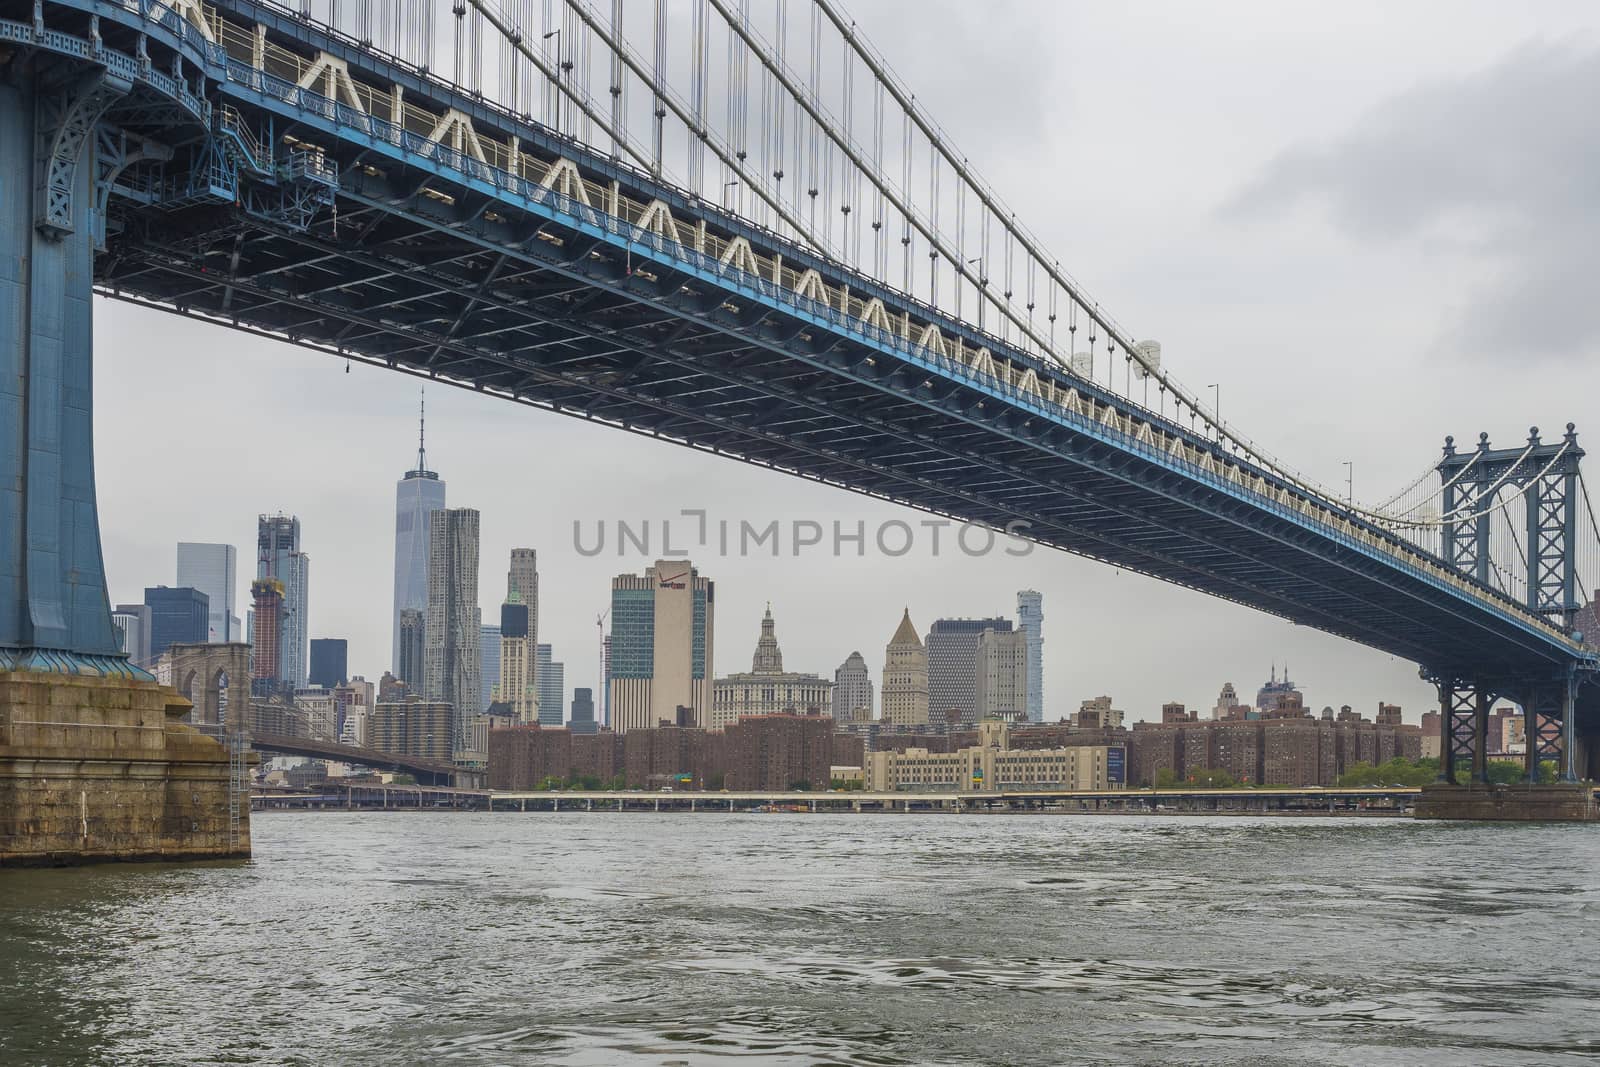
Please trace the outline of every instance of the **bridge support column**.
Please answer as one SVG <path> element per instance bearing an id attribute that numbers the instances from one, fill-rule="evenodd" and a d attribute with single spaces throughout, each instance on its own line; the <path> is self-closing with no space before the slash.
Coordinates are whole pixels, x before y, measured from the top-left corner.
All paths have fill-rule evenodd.
<path id="1" fill-rule="evenodd" d="M 20 83 L 0 87 L 0 210 L 0 669 L 150 678 L 127 663 L 111 621 L 101 552 L 93 467 L 92 382 L 92 288 L 94 251 L 95 129 L 105 111 L 131 88 L 102 70 L 83 73 L 76 81 L 51 86 L 38 71 Z"/>
<path id="2" fill-rule="evenodd" d="M 1480 684 L 1475 686 L 1473 716 L 1473 734 L 1474 742 L 1472 762 L 1472 781 L 1477 784 L 1487 784 L 1488 723 L 1490 707 L 1490 695 Z"/>
<path id="3" fill-rule="evenodd" d="M 1539 759 L 1539 720 L 1538 711 L 1539 697 L 1538 686 L 1530 684 L 1525 690 L 1523 708 L 1525 741 L 1524 778 L 1525 782 L 1535 785 L 1538 781 Z"/>
<path id="4" fill-rule="evenodd" d="M 1576 744 L 1575 733 L 1576 699 L 1577 679 L 1572 671 L 1562 683 L 1561 696 L 1561 753 L 1559 775 L 1561 782 L 1575 782 L 1579 780 L 1576 767 L 1575 748 Z"/>
<path id="5" fill-rule="evenodd" d="M 1453 686 L 1441 683 L 1438 687 L 1439 702 L 1440 740 L 1440 763 L 1437 781 L 1444 784 L 1453 784 L 1455 780 L 1454 745 L 1453 725 L 1454 693 Z"/>

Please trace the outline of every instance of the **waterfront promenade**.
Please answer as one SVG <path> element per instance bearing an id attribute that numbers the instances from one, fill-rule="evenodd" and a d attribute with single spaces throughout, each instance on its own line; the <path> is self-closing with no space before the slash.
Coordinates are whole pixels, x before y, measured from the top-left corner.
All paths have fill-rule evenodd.
<path id="1" fill-rule="evenodd" d="M 1410 815 L 1421 790 L 1413 787 L 1328 789 L 1148 790 L 935 793 L 848 791 L 724 792 L 668 791 L 490 791 L 390 785 L 329 785 L 313 790 L 260 791 L 252 795 L 252 810 L 450 810 L 510 812 L 645 812 L 690 813 L 739 812 L 844 813 L 935 813 L 1182 814 L 1359 814 Z"/>

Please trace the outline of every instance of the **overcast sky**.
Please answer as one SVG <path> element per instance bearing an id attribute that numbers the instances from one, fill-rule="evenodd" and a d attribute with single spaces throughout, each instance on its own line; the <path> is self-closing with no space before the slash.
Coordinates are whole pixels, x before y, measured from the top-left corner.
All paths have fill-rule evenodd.
<path id="1" fill-rule="evenodd" d="M 1353 463 L 1357 497 L 1379 500 L 1430 465 L 1446 433 L 1513 444 L 1532 426 L 1589 428 L 1600 386 L 1600 319 L 1591 291 L 1600 233 L 1595 194 L 1600 135 L 1589 111 L 1600 93 L 1600 7 L 1583 3 L 1120 4 L 855 0 L 855 18 L 964 152 L 1070 270 L 1135 336 L 1159 338 L 1165 364 L 1193 388 L 1220 381 L 1223 414 L 1287 463 L 1330 485 Z M 415 460 L 417 381 L 105 300 L 97 305 L 98 474 L 103 536 L 113 602 L 139 601 L 144 585 L 173 583 L 176 541 L 222 541 L 239 546 L 242 618 L 259 511 L 299 515 L 311 564 L 311 635 L 349 638 L 352 671 L 376 680 L 389 665 L 395 481 Z M 1414 722 L 1432 696 L 1410 663 L 1228 604 L 1051 550 L 971 559 L 946 545 L 935 559 L 924 536 L 910 556 L 834 559 L 817 550 L 782 558 L 696 555 L 694 562 L 717 583 L 716 673 L 748 670 L 764 603 L 771 601 L 787 668 L 828 675 L 854 649 L 878 672 L 903 606 L 924 633 L 934 617 L 1013 613 L 1018 588 L 1044 592 L 1046 718 L 1104 692 L 1135 718 L 1156 717 L 1167 699 L 1209 709 L 1225 680 L 1250 693 L 1286 660 L 1312 706 L 1400 702 Z M 598 679 L 596 615 L 608 606 L 611 575 L 641 569 L 648 557 L 583 556 L 574 548 L 573 523 L 653 522 L 699 507 L 716 520 L 918 523 L 924 517 L 849 494 L 437 385 L 429 389 L 429 460 L 447 481 L 449 504 L 481 510 L 483 617 L 497 620 L 510 547 L 536 547 L 541 561 L 541 634 L 565 663 L 568 688 Z"/>

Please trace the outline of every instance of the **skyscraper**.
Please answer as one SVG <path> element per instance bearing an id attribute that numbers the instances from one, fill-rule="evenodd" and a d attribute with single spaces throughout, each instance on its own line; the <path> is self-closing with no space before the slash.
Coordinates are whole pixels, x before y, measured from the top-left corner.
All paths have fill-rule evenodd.
<path id="1" fill-rule="evenodd" d="M 1018 628 L 1027 635 L 1027 674 L 1028 694 L 1027 719 L 1033 722 L 1043 722 L 1042 629 L 1043 625 L 1042 594 L 1034 590 L 1022 590 L 1017 593 Z"/>
<path id="2" fill-rule="evenodd" d="M 399 655 L 393 671 L 394 676 L 407 683 L 415 690 L 420 691 L 423 684 L 425 655 L 425 615 L 423 610 L 409 608 L 401 611 Z"/>
<path id="3" fill-rule="evenodd" d="M 479 701 L 478 712 L 487 712 L 494 699 L 494 691 L 498 685 L 502 667 L 502 626 L 498 623 L 479 623 L 480 666 L 478 687 Z"/>
<path id="4" fill-rule="evenodd" d="M 908 608 L 887 647 L 882 684 L 882 721 L 896 725 L 926 725 L 929 721 L 929 672 L 927 652 L 910 619 Z"/>
<path id="5" fill-rule="evenodd" d="M 138 666 L 147 666 L 150 661 L 150 609 L 141 603 L 118 605 L 113 614 L 113 624 L 122 636 L 121 647 L 128 655 L 132 663 Z"/>
<path id="6" fill-rule="evenodd" d="M 495 700 L 508 706 L 519 724 L 538 723 L 538 694 L 535 684 L 535 648 L 529 637 L 529 611 L 514 588 L 501 608 L 499 676 L 495 686 Z"/>
<path id="7" fill-rule="evenodd" d="M 872 719 L 874 700 L 873 684 L 867 663 L 859 651 L 853 651 L 836 670 L 832 701 L 832 717 L 837 720 L 849 720 L 858 709 L 865 709 L 867 719 Z"/>
<path id="8" fill-rule="evenodd" d="M 568 728 L 574 734 L 593 734 L 597 732 L 597 725 L 595 717 L 595 708 L 591 689 L 579 687 L 573 690 Z"/>
<path id="9" fill-rule="evenodd" d="M 538 707 L 538 724 L 547 727 L 560 727 L 563 721 L 564 685 L 564 662 L 553 660 L 553 649 L 549 643 L 536 645 L 536 666 L 535 670 Z"/>
<path id="10" fill-rule="evenodd" d="M 927 636 L 928 688 L 930 720 L 938 725 L 953 720 L 969 726 L 978 722 L 977 699 L 978 643 L 985 628 L 1008 633 L 1014 628 L 1010 619 L 996 617 L 980 619 L 939 619 L 934 621 Z"/>
<path id="11" fill-rule="evenodd" d="M 405 612 L 412 609 L 425 618 L 428 600 L 429 513 L 446 507 L 446 484 L 436 473 L 428 469 L 425 452 L 425 420 L 419 427 L 419 445 L 415 469 L 408 471 L 397 484 L 396 501 L 392 668 L 398 675 L 415 686 L 421 682 L 420 677 L 406 677 L 403 672 L 405 630 L 403 625 Z"/>
<path id="12" fill-rule="evenodd" d="M 309 681 L 311 685 L 332 689 L 348 680 L 348 643 L 346 639 L 325 639 L 313 639 L 310 643 Z"/>
<path id="13" fill-rule="evenodd" d="M 713 581 L 700 575 L 688 560 L 658 560 L 641 575 L 623 574 L 613 579 L 607 712 L 610 725 L 619 733 L 634 729 L 655 727 L 661 720 L 676 722 L 678 707 L 689 708 L 694 725 L 704 725 L 710 710 L 714 628 L 715 590 Z"/>
<path id="14" fill-rule="evenodd" d="M 252 651 L 251 658 L 251 695 L 268 696 L 282 689 L 281 674 L 281 650 L 283 602 L 283 583 L 275 578 L 257 578 L 251 585 L 253 608 L 251 634 Z"/>
<path id="15" fill-rule="evenodd" d="M 537 552 L 530 548 L 513 548 L 510 553 L 510 560 L 507 579 L 507 596 L 515 592 L 528 612 L 528 637 L 531 644 L 536 646 L 538 642 L 539 626 L 539 582 L 537 566 Z"/>
<path id="16" fill-rule="evenodd" d="M 455 711 L 453 740 L 457 749 L 466 749 L 466 725 L 481 709 L 478 685 L 480 671 L 478 589 L 479 557 L 479 513 L 472 508 L 434 510 L 429 513 L 428 594 L 424 641 L 424 693 L 427 701 L 448 702 Z"/>
<path id="17" fill-rule="evenodd" d="M 309 674 L 309 558 L 302 550 L 299 518 L 280 514 L 258 516 L 257 578 L 273 578 L 281 582 L 283 599 L 280 618 L 278 678 L 289 688 L 305 688 Z M 255 625 L 258 631 L 262 623 L 258 616 Z"/>
<path id="18" fill-rule="evenodd" d="M 206 642 L 209 622 L 209 603 L 205 593 L 189 587 L 175 588 L 161 586 L 145 589 L 145 606 L 149 609 L 150 627 L 150 656 L 152 660 L 158 658 L 174 643 L 194 644 Z"/>
<path id="19" fill-rule="evenodd" d="M 240 642 L 243 638 L 242 624 L 236 614 L 237 570 L 236 547 L 223 544 L 180 542 L 177 546 L 176 561 L 177 585 L 192 587 L 206 594 L 209 604 L 208 640 L 215 643 Z"/>
<path id="20" fill-rule="evenodd" d="M 977 652 L 976 713 L 979 720 L 996 717 L 1011 721 L 1025 720 L 1028 714 L 1028 635 L 1023 631 L 1000 631 L 987 627 L 980 635 Z"/>

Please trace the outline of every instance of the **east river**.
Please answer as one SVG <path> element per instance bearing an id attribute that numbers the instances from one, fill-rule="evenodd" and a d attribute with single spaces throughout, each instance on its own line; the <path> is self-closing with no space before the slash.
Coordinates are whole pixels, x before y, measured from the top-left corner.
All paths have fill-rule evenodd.
<path id="1" fill-rule="evenodd" d="M 1556 1064 L 1600 1057 L 1600 828 L 1417 824 L 1402 820 L 1156 817 L 338 813 L 257 815 L 253 863 L 0 872 L 0 1064 L 580 1065 L 1229 1063 L 1234 1064 Z"/>

